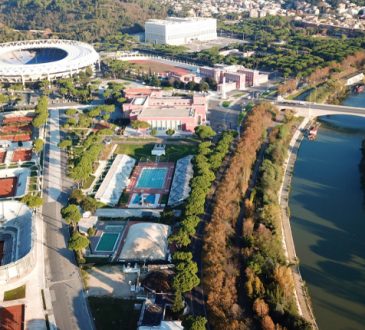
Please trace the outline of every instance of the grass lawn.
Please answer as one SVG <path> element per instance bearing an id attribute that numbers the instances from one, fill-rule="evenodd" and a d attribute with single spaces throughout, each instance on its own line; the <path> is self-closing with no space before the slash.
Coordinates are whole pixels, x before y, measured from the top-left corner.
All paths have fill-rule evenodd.
<path id="1" fill-rule="evenodd" d="M 134 158 L 146 160 L 147 157 L 152 161 L 155 157 L 150 154 L 154 146 L 154 143 L 143 144 L 122 144 L 118 146 L 115 152 L 118 154 L 126 154 Z M 181 158 L 190 154 L 195 154 L 197 151 L 197 145 L 189 144 L 190 145 L 180 144 L 167 144 L 166 147 L 166 156 L 161 156 L 161 161 L 175 161 Z"/>
<path id="2" fill-rule="evenodd" d="M 114 329 L 133 330 L 137 329 L 137 323 L 139 318 L 140 310 L 134 310 L 134 304 L 137 303 L 143 304 L 141 301 L 133 300 L 129 300 L 107 297 L 89 297 L 88 299 L 92 314 L 95 320 L 96 330 Z"/>
<path id="3" fill-rule="evenodd" d="M 192 155 L 196 154 L 197 150 L 197 145 L 172 144 L 168 144 L 166 147 L 166 156 L 161 158 L 163 161 L 166 157 L 166 160 L 171 161 L 177 161 L 178 159 L 188 155 Z"/>
<path id="4" fill-rule="evenodd" d="M 4 301 L 9 301 L 18 299 L 25 298 L 26 292 L 26 286 L 24 285 L 22 286 L 21 286 L 12 290 L 6 291 L 4 293 Z"/>
<path id="5" fill-rule="evenodd" d="M 146 144 L 119 144 L 115 152 L 115 153 L 120 154 L 126 154 L 137 159 L 144 158 L 148 157 L 152 159 L 151 152 L 154 146 L 154 143 L 148 143 Z"/>

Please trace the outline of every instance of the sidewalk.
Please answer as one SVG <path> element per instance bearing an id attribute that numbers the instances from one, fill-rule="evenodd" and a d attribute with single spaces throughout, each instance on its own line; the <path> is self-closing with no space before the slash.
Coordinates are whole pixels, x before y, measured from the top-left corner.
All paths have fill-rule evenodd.
<path id="1" fill-rule="evenodd" d="M 301 276 L 295 249 L 295 246 L 290 225 L 289 208 L 289 198 L 292 174 L 300 145 L 303 138 L 303 134 L 302 132 L 307 126 L 309 122 L 309 118 L 306 117 L 302 122 L 293 136 L 290 142 L 288 150 L 289 150 L 287 159 L 284 163 L 284 175 L 282 184 L 279 191 L 279 201 L 282 212 L 282 231 L 284 251 L 288 262 L 293 265 L 292 267 L 292 271 L 294 283 L 294 294 L 296 298 L 296 301 L 299 314 L 304 317 L 307 321 L 311 322 L 314 328 L 318 329 L 311 306 L 310 298 L 304 285 L 304 282 Z"/>

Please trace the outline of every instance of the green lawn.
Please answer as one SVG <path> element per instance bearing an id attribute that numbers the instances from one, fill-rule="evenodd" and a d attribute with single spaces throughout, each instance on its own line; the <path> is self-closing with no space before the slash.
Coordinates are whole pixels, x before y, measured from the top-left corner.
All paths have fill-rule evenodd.
<path id="1" fill-rule="evenodd" d="M 147 157 L 152 161 L 155 157 L 151 155 L 152 148 L 153 150 L 154 143 L 148 143 L 143 145 L 141 144 L 119 144 L 115 152 L 118 154 L 126 154 L 134 158 L 146 160 Z M 161 156 L 161 161 L 175 161 L 183 157 L 191 154 L 195 154 L 197 151 L 197 145 L 193 144 L 168 144 L 166 147 L 166 157 Z"/>
<path id="2" fill-rule="evenodd" d="M 115 153 L 120 154 L 126 154 L 133 157 L 138 159 L 147 157 L 151 158 L 151 151 L 154 147 L 154 143 L 149 143 L 145 144 L 119 144 L 117 148 L 116 149 Z"/>
<path id="3" fill-rule="evenodd" d="M 25 298 L 26 292 L 26 286 L 24 285 L 22 286 L 21 286 L 12 290 L 6 291 L 4 293 L 4 301 L 9 301 L 18 299 Z"/>
<path id="4" fill-rule="evenodd" d="M 114 329 L 133 330 L 137 329 L 137 324 L 140 314 L 140 310 L 134 310 L 134 304 L 138 303 L 142 304 L 142 301 L 131 300 L 127 300 L 115 298 L 107 297 L 88 297 L 88 299 L 92 314 L 95 320 L 96 330 Z"/>

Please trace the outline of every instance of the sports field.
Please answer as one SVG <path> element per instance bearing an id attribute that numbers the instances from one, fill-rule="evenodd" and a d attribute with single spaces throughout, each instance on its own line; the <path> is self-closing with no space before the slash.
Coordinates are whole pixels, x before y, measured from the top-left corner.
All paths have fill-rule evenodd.
<path id="1" fill-rule="evenodd" d="M 30 149 L 16 149 L 13 154 L 12 161 L 13 162 L 23 161 L 27 161 L 31 160 L 32 156 L 32 150 Z"/>
<path id="2" fill-rule="evenodd" d="M 15 195 L 17 183 L 17 177 L 12 177 L 8 178 L 0 178 L 0 198 L 2 198 L 11 197 Z"/>
<path id="3" fill-rule="evenodd" d="M 174 73 L 181 75 L 187 74 L 190 72 L 189 71 L 183 68 L 171 65 L 157 61 L 151 60 L 134 60 L 129 62 L 135 64 L 143 70 L 144 72 L 149 73 L 149 72 L 162 75 L 166 75 L 171 72 Z"/>
<path id="4" fill-rule="evenodd" d="M 19 330 L 25 329 L 24 328 L 24 305 L 14 305 L 16 306 L 0 307 L 0 329 Z"/>

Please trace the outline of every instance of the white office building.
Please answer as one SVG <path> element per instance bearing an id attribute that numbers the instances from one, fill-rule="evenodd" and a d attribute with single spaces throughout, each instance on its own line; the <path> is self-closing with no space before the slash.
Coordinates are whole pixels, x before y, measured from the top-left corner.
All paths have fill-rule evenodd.
<path id="1" fill-rule="evenodd" d="M 217 20 L 213 18 L 190 17 L 186 18 L 170 17 L 164 20 L 154 19 L 148 20 L 145 24 L 145 41 L 156 44 L 181 45 L 190 43 L 195 40 L 204 41 L 212 40 L 217 38 Z"/>

